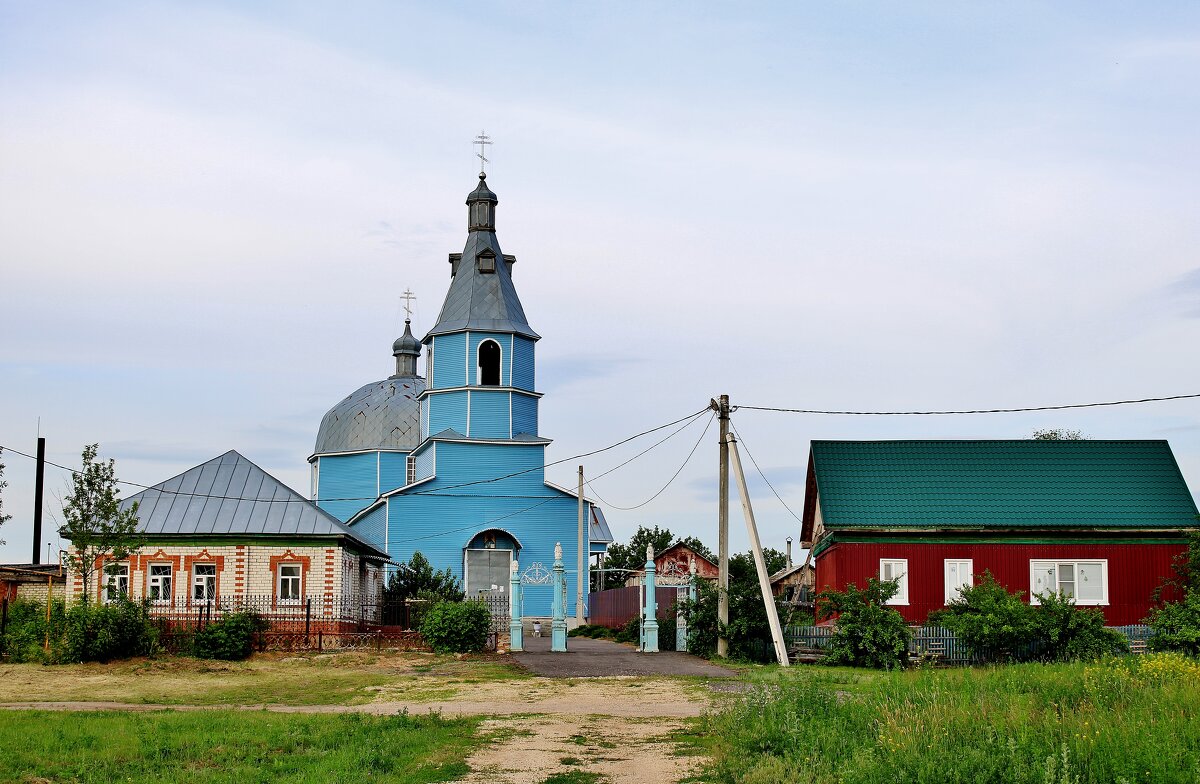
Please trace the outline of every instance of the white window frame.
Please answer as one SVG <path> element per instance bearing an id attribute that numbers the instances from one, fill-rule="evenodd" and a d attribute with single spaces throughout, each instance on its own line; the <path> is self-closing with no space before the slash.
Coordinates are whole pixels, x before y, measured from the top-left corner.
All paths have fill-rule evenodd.
<path id="1" fill-rule="evenodd" d="M 476 348 L 476 372 L 475 386 L 485 386 L 482 382 L 482 365 L 480 362 L 480 352 L 484 344 L 490 342 L 495 344 L 500 354 L 497 369 L 499 376 L 498 381 L 496 385 L 485 385 L 490 388 L 495 387 L 504 387 L 504 382 L 503 373 L 505 352 L 502 344 L 494 338 L 488 337 L 480 341 Z"/>
<path id="2" fill-rule="evenodd" d="M 146 580 L 146 598 L 157 604 L 170 604 L 173 597 L 174 581 L 174 571 L 172 563 L 162 562 L 152 563 L 147 565 Z M 154 574 L 155 570 L 166 567 L 166 574 Z M 166 590 L 164 595 L 163 586 L 163 577 L 166 577 Z"/>
<path id="3" fill-rule="evenodd" d="M 279 603 L 298 603 L 302 600 L 303 584 L 303 564 L 299 562 L 282 562 L 277 565 L 276 581 L 277 589 L 276 598 Z M 295 596 L 284 596 L 284 580 L 290 581 L 295 580 Z M 296 568 L 296 575 L 284 575 L 284 569 Z"/>
<path id="4" fill-rule="evenodd" d="M 213 563 L 205 563 L 193 563 L 191 597 L 193 601 L 206 601 L 215 600 L 216 596 L 217 574 L 217 565 Z M 196 570 L 202 567 L 212 569 L 212 574 L 201 574 Z M 204 596 L 197 596 L 197 588 L 203 588 Z M 210 583 L 212 591 L 207 590 Z"/>
<path id="5" fill-rule="evenodd" d="M 410 485 L 416 482 L 417 477 L 416 476 L 417 469 L 415 456 L 410 454 L 406 456 L 406 485 Z"/>
<path id="6" fill-rule="evenodd" d="M 115 601 L 123 596 L 128 598 L 129 594 L 130 568 L 126 562 L 125 564 L 113 564 L 104 566 L 101 573 L 105 576 L 104 599 L 106 603 Z M 111 568 L 112 573 L 108 572 Z"/>
<path id="7" fill-rule="evenodd" d="M 973 559 L 954 558 L 956 559 L 944 559 L 944 601 L 947 605 L 950 601 L 960 598 L 962 588 L 974 586 L 974 576 Z M 951 584 L 950 569 L 951 564 L 957 564 L 961 567 L 965 564 L 967 580 L 965 583 Z"/>
<path id="8" fill-rule="evenodd" d="M 882 558 L 879 563 L 879 570 L 880 580 L 883 581 L 884 569 L 884 564 L 900 565 L 902 571 L 899 576 L 898 582 L 899 588 L 898 593 L 889 600 L 886 605 L 893 606 L 907 606 L 909 603 L 908 559 Z"/>
<path id="9" fill-rule="evenodd" d="M 1100 565 L 1101 573 L 1101 598 L 1097 600 L 1093 599 L 1081 600 L 1078 596 L 1078 589 L 1073 590 L 1075 595 L 1071 597 L 1077 606 L 1109 606 L 1109 583 L 1108 560 L 1099 558 L 1056 558 L 1052 559 L 1031 559 L 1029 569 L 1029 600 L 1031 605 L 1041 605 L 1035 593 L 1035 569 L 1050 566 L 1055 570 L 1055 586 L 1057 591 L 1061 592 L 1059 577 L 1059 567 L 1065 564 L 1073 566 L 1074 577 L 1073 584 L 1078 584 L 1079 564 L 1086 564 Z"/>

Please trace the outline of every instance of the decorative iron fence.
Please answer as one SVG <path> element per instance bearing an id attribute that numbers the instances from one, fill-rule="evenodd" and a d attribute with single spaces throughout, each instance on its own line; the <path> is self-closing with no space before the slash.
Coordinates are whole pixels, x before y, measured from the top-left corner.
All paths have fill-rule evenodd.
<path id="1" fill-rule="evenodd" d="M 428 602 L 416 600 L 385 602 L 375 596 L 316 596 L 293 600 L 282 600 L 272 596 L 221 597 L 208 600 L 150 601 L 149 606 L 151 616 L 156 619 L 162 632 L 202 627 L 230 613 L 254 611 L 269 623 L 271 633 L 300 633 L 307 636 L 319 633 L 364 633 L 383 630 L 398 632 L 418 628 Z"/>

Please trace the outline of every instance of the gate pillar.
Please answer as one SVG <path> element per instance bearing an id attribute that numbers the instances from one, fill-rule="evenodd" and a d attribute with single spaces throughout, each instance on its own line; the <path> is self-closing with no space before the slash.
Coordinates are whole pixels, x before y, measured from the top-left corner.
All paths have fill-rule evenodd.
<path id="1" fill-rule="evenodd" d="M 655 577 L 656 569 L 653 557 L 653 545 L 647 545 L 647 562 L 645 568 L 645 605 L 643 611 L 643 653 L 654 653 L 659 652 L 658 637 L 658 626 L 656 618 L 657 605 L 656 600 Z"/>
<path id="2" fill-rule="evenodd" d="M 510 644 L 509 648 L 511 652 L 523 652 L 523 633 L 521 607 L 521 583 L 518 562 L 515 558 L 511 563 L 510 588 L 509 598 L 510 608 Z"/>
<path id="3" fill-rule="evenodd" d="M 552 622 L 551 629 L 551 652 L 567 652 L 567 641 L 565 611 L 566 582 L 561 543 L 556 543 L 553 570 Z"/>
<path id="4" fill-rule="evenodd" d="M 676 634 L 676 650 L 680 652 L 687 652 L 688 648 L 687 643 L 688 630 L 687 623 L 687 616 L 677 605 Z M 691 557 L 689 565 L 689 576 L 686 588 L 681 588 L 678 592 L 678 597 L 686 598 L 692 605 L 696 600 L 696 568 L 695 559 Z"/>

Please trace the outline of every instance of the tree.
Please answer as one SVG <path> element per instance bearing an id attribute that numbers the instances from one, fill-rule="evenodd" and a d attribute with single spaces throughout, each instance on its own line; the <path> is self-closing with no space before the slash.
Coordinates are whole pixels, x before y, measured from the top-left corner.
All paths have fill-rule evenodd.
<path id="1" fill-rule="evenodd" d="M 144 538 L 138 531 L 137 502 L 122 510 L 115 475 L 115 463 L 111 458 L 106 462 L 97 459 L 98 444 L 85 446 L 82 454 L 83 466 L 72 477 L 72 491 L 63 504 L 64 525 L 60 529 L 60 536 L 71 541 L 73 547 L 66 557 L 67 567 L 81 579 L 83 603 L 89 602 L 91 579 L 98 566 L 127 558 L 142 546 Z"/>
<path id="2" fill-rule="evenodd" d="M 435 571 L 425 556 L 419 551 L 415 551 L 408 562 L 390 575 L 384 591 L 385 603 L 399 603 L 409 599 L 426 599 L 455 602 L 462 601 L 464 595 L 459 582 L 448 567 L 440 571 Z"/>
<path id="3" fill-rule="evenodd" d="M 1168 650 L 1181 651 L 1193 656 L 1200 655 L 1200 533 L 1193 532 L 1190 536 L 1188 550 L 1171 565 L 1175 575 L 1166 579 L 1155 591 L 1153 597 L 1158 606 L 1152 608 L 1145 622 L 1152 628 L 1153 632 L 1148 645 L 1153 650 Z M 1165 600 L 1163 596 L 1180 596 L 1176 601 Z"/>
<path id="4" fill-rule="evenodd" d="M 1053 429 L 1038 429 L 1034 431 L 1031 437 L 1034 440 L 1086 440 L 1086 437 L 1079 430 L 1071 430 L 1059 428 Z"/>
<path id="5" fill-rule="evenodd" d="M 651 545 L 655 553 L 665 549 L 673 543 L 673 536 L 670 530 L 656 526 L 652 529 L 640 526 L 626 546 L 616 543 L 609 546 L 605 561 L 605 569 L 639 571 L 645 566 L 647 545 Z M 623 581 L 626 575 L 618 574 L 617 581 Z"/>
<path id="6" fill-rule="evenodd" d="M 8 520 L 11 519 L 11 515 L 5 515 L 3 512 L 2 496 L 0 496 L 0 527 Z M 3 480 L 4 464 L 0 462 L 0 492 L 7 486 L 7 482 Z M 0 539 L 0 545 L 5 544 L 4 540 Z M 3 451 L 0 447 L 0 456 L 2 456 Z"/>

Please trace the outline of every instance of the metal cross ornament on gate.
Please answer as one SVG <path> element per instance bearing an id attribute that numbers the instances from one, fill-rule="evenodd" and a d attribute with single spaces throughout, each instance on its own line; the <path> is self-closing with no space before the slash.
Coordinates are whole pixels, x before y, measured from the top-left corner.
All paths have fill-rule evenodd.
<path id="1" fill-rule="evenodd" d="M 523 571 L 520 579 L 522 585 L 549 585 L 552 581 L 552 575 L 551 571 L 547 570 L 541 562 L 535 562 Z"/>

